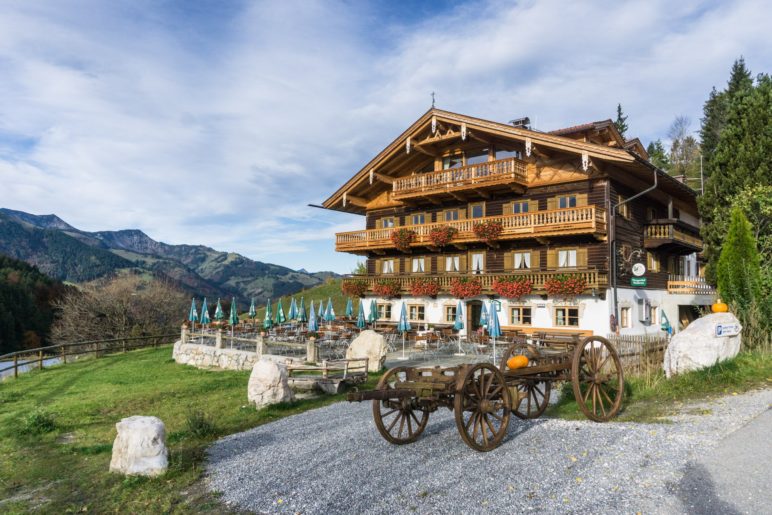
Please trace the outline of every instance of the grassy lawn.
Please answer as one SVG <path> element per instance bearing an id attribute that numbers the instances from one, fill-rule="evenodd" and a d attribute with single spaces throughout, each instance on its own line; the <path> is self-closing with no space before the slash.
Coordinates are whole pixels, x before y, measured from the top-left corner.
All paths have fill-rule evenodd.
<path id="1" fill-rule="evenodd" d="M 333 307 L 337 316 L 344 316 L 348 297 L 344 296 L 341 291 L 341 279 L 331 279 L 326 282 L 317 286 L 302 291 L 292 296 L 286 296 L 281 299 L 285 315 L 288 314 L 291 298 L 295 296 L 298 306 L 302 296 L 305 301 L 305 306 L 308 311 L 310 304 L 313 299 L 315 307 L 318 311 L 318 302 L 323 301 L 325 309 L 328 299 L 331 298 L 333 303 Z M 257 320 L 263 320 L 265 312 L 265 305 L 257 306 Z M 275 317 L 279 299 L 271 299 L 273 316 Z M 353 299 L 354 307 L 354 314 L 356 317 L 359 299 Z M 242 314 L 241 318 L 246 319 L 248 315 Z"/>
<path id="2" fill-rule="evenodd" d="M 626 393 L 623 403 L 623 407 L 617 420 L 643 422 L 662 422 L 669 415 L 678 411 L 685 402 L 723 395 L 738 394 L 755 388 L 772 387 L 772 354 L 760 352 L 743 352 L 736 357 L 708 368 L 676 376 L 670 380 L 666 379 L 661 369 L 636 376 L 626 377 Z M 585 419 L 584 415 L 578 410 L 570 384 L 563 384 L 561 401 L 546 412 L 547 416 L 571 419 Z"/>
<path id="3" fill-rule="evenodd" d="M 149 513 L 172 512 L 222 512 L 227 510 L 198 484 L 206 446 L 220 436 L 242 431 L 279 418 L 342 400 L 343 395 L 327 396 L 274 406 L 258 411 L 247 405 L 246 390 L 249 372 L 207 371 L 176 364 L 171 358 L 171 345 L 159 348 L 135 351 L 24 374 L 19 379 L 0 382 L 0 513 L 23 513 L 34 509 L 59 513 L 87 511 L 93 512 Z M 170 456 L 170 471 L 160 479 L 128 478 L 108 472 L 116 422 L 130 415 L 156 415 L 165 422 Z M 378 375 L 373 373 L 364 387 L 374 387 Z"/>

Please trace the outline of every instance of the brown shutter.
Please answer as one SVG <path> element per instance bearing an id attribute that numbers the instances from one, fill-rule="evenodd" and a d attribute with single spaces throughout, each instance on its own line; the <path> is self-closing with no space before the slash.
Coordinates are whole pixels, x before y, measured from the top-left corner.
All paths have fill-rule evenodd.
<path id="1" fill-rule="evenodd" d="M 462 273 L 466 273 L 468 272 L 467 265 L 467 255 L 462 253 L 459 257 L 459 272 Z"/>
<path id="2" fill-rule="evenodd" d="M 503 204 L 502 209 L 502 215 L 511 215 L 513 212 L 513 202 L 508 202 Z"/>
<path id="3" fill-rule="evenodd" d="M 530 200 L 529 199 L 528 204 L 529 213 L 535 212 L 539 210 L 539 204 L 538 200 Z"/>
<path id="4" fill-rule="evenodd" d="M 466 209 L 462 208 L 458 208 L 459 218 L 459 220 L 462 220 L 467 218 L 466 215 Z"/>
<path id="5" fill-rule="evenodd" d="M 394 258 L 394 265 L 393 270 L 394 268 L 394 274 L 396 275 L 401 273 L 402 265 L 402 258 Z"/>
<path id="6" fill-rule="evenodd" d="M 558 198 L 556 197 L 551 197 L 547 199 L 547 210 L 553 210 L 558 209 Z"/>
<path id="7" fill-rule="evenodd" d="M 426 259 L 425 264 L 425 270 L 427 274 L 432 274 L 435 268 L 434 265 L 435 258 L 433 256 L 429 256 L 424 259 Z"/>
<path id="8" fill-rule="evenodd" d="M 581 207 L 589 205 L 588 204 L 588 194 L 586 193 L 576 194 L 576 203 L 577 207 Z"/>
<path id="9" fill-rule="evenodd" d="M 514 268 L 514 253 L 511 251 L 505 251 L 504 254 L 504 271 L 507 272 L 512 271 Z"/>
<path id="10" fill-rule="evenodd" d="M 547 267 L 550 271 L 558 268 L 558 254 L 556 249 L 547 249 Z"/>
<path id="11" fill-rule="evenodd" d="M 581 248 L 577 250 L 577 258 L 576 262 L 577 264 L 577 268 L 586 268 L 588 264 L 588 253 L 587 248 Z"/>
<path id="12" fill-rule="evenodd" d="M 382 274 L 382 260 L 380 259 L 376 259 L 375 262 L 376 269 L 375 271 L 376 275 L 378 275 Z"/>
<path id="13" fill-rule="evenodd" d="M 375 222 L 375 228 L 377 229 L 381 229 L 382 227 L 382 218 L 377 218 Z"/>
<path id="14" fill-rule="evenodd" d="M 531 268 L 535 270 L 540 270 L 541 268 L 540 257 L 540 252 L 537 250 L 532 250 L 531 253 Z"/>

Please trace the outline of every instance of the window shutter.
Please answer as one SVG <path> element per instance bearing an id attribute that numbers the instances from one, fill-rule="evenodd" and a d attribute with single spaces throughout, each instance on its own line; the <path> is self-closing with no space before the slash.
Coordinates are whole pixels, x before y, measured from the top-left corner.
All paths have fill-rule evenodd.
<path id="1" fill-rule="evenodd" d="M 394 261 L 394 274 L 400 274 L 402 270 L 402 258 L 395 258 Z"/>
<path id="2" fill-rule="evenodd" d="M 458 208 L 458 216 L 459 220 L 467 219 L 466 218 L 466 209 L 464 208 Z"/>
<path id="3" fill-rule="evenodd" d="M 512 202 L 508 202 L 502 205 L 502 215 L 511 215 L 513 212 L 513 204 Z"/>
<path id="4" fill-rule="evenodd" d="M 531 268 L 535 270 L 540 270 L 541 268 L 540 257 L 540 252 L 537 250 L 532 250 L 531 253 Z"/>
<path id="5" fill-rule="evenodd" d="M 513 270 L 514 268 L 514 263 L 513 265 L 514 253 L 511 251 L 505 251 L 504 254 L 504 271 L 508 272 Z"/>
<path id="6" fill-rule="evenodd" d="M 558 198 L 556 197 L 552 197 L 547 199 L 547 210 L 553 210 L 558 209 Z"/>
<path id="7" fill-rule="evenodd" d="M 433 256 L 429 256 L 425 258 L 425 270 L 426 274 L 432 274 L 435 267 L 434 268 L 434 263 L 435 259 Z"/>
<path id="8" fill-rule="evenodd" d="M 547 252 L 547 267 L 550 271 L 558 268 L 558 254 L 556 249 L 549 249 Z"/>
<path id="9" fill-rule="evenodd" d="M 588 194 L 586 193 L 576 194 L 576 203 L 577 207 L 581 207 L 589 205 L 588 204 Z"/>
<path id="10" fill-rule="evenodd" d="M 581 248 L 577 250 L 577 268 L 586 268 L 588 263 L 588 252 L 587 248 Z"/>
<path id="11" fill-rule="evenodd" d="M 402 217 L 398 216 L 394 216 L 394 226 L 397 227 L 398 227 L 402 225 L 401 220 L 402 222 Z"/>
<path id="12" fill-rule="evenodd" d="M 376 259 L 375 261 L 376 271 L 376 275 L 378 275 L 382 274 L 382 260 L 380 259 Z"/>
<path id="13" fill-rule="evenodd" d="M 459 271 L 462 273 L 466 273 L 469 271 L 467 267 L 467 254 L 463 254 L 459 256 Z"/>
<path id="14" fill-rule="evenodd" d="M 375 229 L 382 229 L 383 227 L 383 220 L 382 218 L 378 218 L 376 221 Z"/>
<path id="15" fill-rule="evenodd" d="M 535 212 L 539 210 L 539 204 L 538 200 L 530 200 L 529 199 L 528 204 L 529 213 L 531 213 Z"/>

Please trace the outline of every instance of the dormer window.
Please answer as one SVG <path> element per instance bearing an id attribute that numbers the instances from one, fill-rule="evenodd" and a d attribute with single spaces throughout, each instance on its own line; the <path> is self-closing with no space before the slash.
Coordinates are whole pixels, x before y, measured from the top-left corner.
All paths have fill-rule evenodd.
<path id="1" fill-rule="evenodd" d="M 577 206 L 577 199 L 576 195 L 567 195 L 565 196 L 560 196 L 558 199 L 558 207 L 561 209 L 572 208 Z"/>

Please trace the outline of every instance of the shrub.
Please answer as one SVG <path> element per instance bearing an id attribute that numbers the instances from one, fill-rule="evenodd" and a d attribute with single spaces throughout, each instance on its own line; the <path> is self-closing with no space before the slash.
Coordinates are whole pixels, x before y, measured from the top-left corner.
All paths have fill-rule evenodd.
<path id="1" fill-rule="evenodd" d="M 497 240 L 503 230 L 503 226 L 501 222 L 493 221 L 487 221 L 478 223 L 473 226 L 473 230 L 477 238 L 489 244 Z"/>
<path id="2" fill-rule="evenodd" d="M 502 279 L 496 279 L 493 284 L 492 288 L 499 296 L 510 299 L 515 299 L 530 294 L 533 289 L 532 281 L 525 279 L 519 279 L 512 277 Z"/>
<path id="3" fill-rule="evenodd" d="M 411 243 L 415 240 L 416 236 L 416 232 L 412 230 L 401 228 L 393 231 L 391 235 L 391 240 L 395 247 L 400 250 L 404 252 L 409 251 Z"/>
<path id="4" fill-rule="evenodd" d="M 477 296 L 482 292 L 482 286 L 479 279 L 466 277 L 462 277 L 454 280 L 451 285 L 450 292 L 453 296 L 460 299 Z"/>
<path id="5" fill-rule="evenodd" d="M 437 247 L 443 247 L 449 244 L 458 231 L 456 228 L 448 226 L 440 226 L 432 229 L 429 233 L 429 238 L 432 244 Z"/>
<path id="6" fill-rule="evenodd" d="M 749 307 L 752 301 L 759 297 L 760 271 L 760 258 L 752 232 L 750 223 L 740 208 L 735 206 L 732 210 L 729 228 L 721 250 L 717 268 L 718 289 L 722 299 L 727 303 L 736 304 L 742 312 Z"/>
<path id="7" fill-rule="evenodd" d="M 399 295 L 401 288 L 399 281 L 388 279 L 383 279 L 378 281 L 377 281 L 373 288 L 374 293 L 379 296 L 387 298 L 395 297 Z"/>
<path id="8" fill-rule="evenodd" d="M 192 436 L 196 438 L 204 438 L 216 435 L 217 431 L 214 421 L 201 410 L 192 410 L 186 414 L 186 431 Z"/>
<path id="9" fill-rule="evenodd" d="M 410 291 L 413 296 L 427 296 L 434 297 L 440 292 L 440 284 L 436 280 L 418 278 L 413 281 L 410 286 Z"/>
<path id="10" fill-rule="evenodd" d="M 368 288 L 368 281 L 361 279 L 349 279 L 347 280 L 343 280 L 341 286 L 341 290 L 343 294 L 356 297 L 363 297 Z"/>
<path id="11" fill-rule="evenodd" d="M 581 294 L 587 287 L 587 283 L 585 279 L 579 275 L 569 274 L 561 274 L 549 279 L 544 282 L 544 287 L 548 294 L 552 296 L 572 297 Z"/>
<path id="12" fill-rule="evenodd" d="M 56 429 L 56 425 L 54 415 L 47 411 L 41 408 L 37 408 L 30 412 L 23 418 L 21 432 L 25 434 L 36 435 L 50 432 Z"/>

